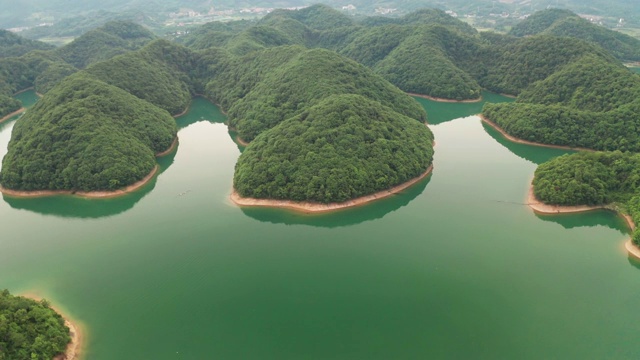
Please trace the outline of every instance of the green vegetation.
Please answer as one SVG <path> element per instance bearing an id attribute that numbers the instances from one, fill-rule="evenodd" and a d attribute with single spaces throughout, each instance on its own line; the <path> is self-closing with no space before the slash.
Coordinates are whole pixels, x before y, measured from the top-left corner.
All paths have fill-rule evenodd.
<path id="1" fill-rule="evenodd" d="M 63 59 L 68 63 L 78 68 L 83 68 L 93 63 L 109 59 L 119 54 L 138 49 L 156 37 L 153 34 L 139 25 L 125 21 L 112 21 L 97 29 L 89 31 L 69 44 L 56 50 L 57 55 Z"/>
<path id="2" fill-rule="evenodd" d="M 120 89 L 89 77 L 82 72 L 67 78 L 52 90 L 21 118 L 13 130 L 7 153 L 3 160 L 0 182 L 4 187 L 17 190 L 79 190 L 83 191 L 114 190 L 134 183 L 148 175 L 156 164 L 154 155 L 169 148 L 176 135 L 176 123 L 168 113 Z"/>
<path id="3" fill-rule="evenodd" d="M 22 108 L 21 102 L 11 97 L 3 95 L 0 95 L 0 119 Z"/>
<path id="4" fill-rule="evenodd" d="M 638 133 L 640 106 L 640 79 L 621 65 L 604 61 L 601 57 L 585 56 L 523 92 L 516 103 L 506 104 L 486 104 L 482 113 L 511 135 L 526 140 L 548 144 L 590 148 L 597 150 L 616 150 L 640 152 L 640 138 Z"/>
<path id="5" fill-rule="evenodd" d="M 612 208 L 630 214 L 636 224 L 640 223 L 640 154 L 616 152 L 584 152 L 562 156 L 540 165 L 535 173 L 533 184 L 536 197 L 546 203 L 562 205 L 604 205 L 613 204 Z M 633 232 L 633 240 L 636 245 L 640 245 L 640 227 Z"/>
<path id="6" fill-rule="evenodd" d="M 3 290 L 0 294 L 0 360 L 25 360 L 29 359 L 48 360 L 65 351 L 67 344 L 71 341 L 69 330 L 64 323 L 64 319 L 52 309 L 46 300 L 39 301 L 11 295 L 8 290 Z"/>
<path id="7" fill-rule="evenodd" d="M 431 132 L 421 123 L 398 113 L 376 102 L 358 95 L 334 95 L 326 98 L 316 105 L 264 132 L 247 148 L 238 161 L 234 178 L 234 186 L 241 195 L 247 197 L 322 202 L 341 202 L 389 188 L 419 176 L 431 164 L 433 153 Z"/>
<path id="8" fill-rule="evenodd" d="M 33 50 L 47 50 L 55 48 L 50 45 L 37 41 L 27 39 L 17 35 L 9 31 L 0 29 L 0 58 L 13 57 L 17 57 L 25 54 Z"/>
<path id="9" fill-rule="evenodd" d="M 112 85 L 116 86 L 173 114 L 181 113 L 188 105 L 192 97 L 191 86 L 192 82 L 188 74 L 189 67 L 193 64 L 192 60 L 194 56 L 192 52 L 185 48 L 165 40 L 156 40 L 139 51 L 131 52 L 91 66 L 85 70 L 94 77 Z"/>
<path id="10" fill-rule="evenodd" d="M 624 34 L 593 24 L 587 20 L 580 17 L 568 10 L 551 9 L 538 12 L 514 26 L 510 32 L 511 35 L 520 36 L 524 36 L 540 34 L 577 38 L 597 44 L 601 46 L 617 58 L 621 60 L 637 61 L 640 60 L 640 40 Z"/>
<path id="11" fill-rule="evenodd" d="M 306 50 L 297 46 L 271 49 L 239 61 L 232 59 L 231 64 L 242 64 L 242 66 L 226 67 L 223 77 L 229 81 L 239 78 L 254 77 L 250 74 L 264 70 L 263 78 L 255 84 L 248 84 L 242 96 L 238 96 L 228 108 L 229 124 L 238 130 L 240 137 L 247 141 L 251 141 L 263 131 L 273 127 L 280 122 L 304 111 L 329 95 L 344 94 L 359 94 L 376 101 L 402 114 L 422 121 L 426 118 L 423 110 L 416 102 L 365 67 L 327 50 L 320 49 Z M 207 88 L 235 89 L 220 83 L 223 79 L 217 79 Z M 212 92 L 207 94 L 215 100 L 228 105 L 231 101 L 225 101 L 224 97 Z M 248 65 L 248 61 L 254 61 L 255 65 Z M 236 86 L 244 84 L 237 82 Z"/>

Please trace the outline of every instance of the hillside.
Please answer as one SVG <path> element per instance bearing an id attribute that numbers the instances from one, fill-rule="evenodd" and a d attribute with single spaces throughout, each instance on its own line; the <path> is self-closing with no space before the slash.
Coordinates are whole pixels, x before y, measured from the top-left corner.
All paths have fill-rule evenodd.
<path id="1" fill-rule="evenodd" d="M 67 78 L 46 95 L 16 123 L 8 147 L 7 155 L 3 159 L 0 183 L 3 187 L 16 190 L 79 190 L 83 191 L 114 190 L 132 184 L 145 177 L 156 165 L 154 155 L 169 148 L 176 136 L 176 123 L 168 113 L 120 89 L 89 77 L 82 72 Z"/>
<path id="2" fill-rule="evenodd" d="M 538 12 L 514 26 L 509 33 L 515 36 L 524 36 L 542 34 L 575 38 L 595 43 L 608 51 L 617 58 L 624 61 L 640 61 L 640 40 L 635 38 L 603 27 L 592 23 L 567 10 L 550 9 Z"/>
<path id="3" fill-rule="evenodd" d="M 38 41 L 30 40 L 15 34 L 9 31 L 0 29 L 0 58 L 13 57 L 17 57 L 25 54 L 33 50 L 49 50 L 55 48 L 52 46 Z"/>
<path id="4" fill-rule="evenodd" d="M 90 66 L 85 70 L 93 77 L 120 88 L 165 110 L 172 114 L 181 113 L 188 105 L 192 97 L 192 82 L 188 72 L 194 56 L 189 50 L 178 45 L 164 40 L 155 40 L 139 51 L 128 53 Z"/>
<path id="5" fill-rule="evenodd" d="M 239 158 L 234 177 L 234 188 L 244 197 L 309 201 L 324 203 L 344 201 L 393 187 L 420 175 L 430 166 L 433 157 L 432 134 L 423 124 L 359 95 L 337 95 L 328 97 L 296 116 L 282 122 L 258 136 Z"/>
<path id="6" fill-rule="evenodd" d="M 90 31 L 77 38 L 69 44 L 56 50 L 54 52 L 68 63 L 78 68 L 83 68 L 93 63 L 106 60 L 123 53 L 141 48 L 144 45 L 155 38 L 153 34 L 141 26 L 131 22 L 123 21 L 113 21 L 107 23 L 99 28 Z"/>
<path id="7" fill-rule="evenodd" d="M 270 68 L 263 78 L 228 108 L 229 124 L 238 130 L 240 137 L 247 141 L 251 141 L 261 132 L 274 126 L 280 122 L 304 111 L 329 95 L 346 94 L 360 94 L 391 108 L 400 113 L 418 120 L 425 121 L 424 111 L 416 102 L 365 67 L 327 50 L 318 49 L 286 48 L 277 48 L 261 53 L 255 61 L 263 62 L 267 56 L 281 59 L 288 57 L 285 61 L 273 61 L 280 66 Z M 246 71 L 244 67 L 226 68 L 227 75 L 242 74 Z M 246 64 L 247 60 L 238 63 Z M 211 98 L 217 98 L 214 93 Z"/>
<path id="8" fill-rule="evenodd" d="M 606 205 L 614 203 L 618 209 L 631 215 L 636 224 L 640 222 L 640 154 L 617 152 L 599 152 L 591 153 L 585 152 L 559 157 L 541 165 L 536 170 L 533 184 L 536 197 L 548 204 L 569 205 Z M 640 245 L 640 228 L 636 228 L 633 234 L 633 241 L 636 245 Z"/>

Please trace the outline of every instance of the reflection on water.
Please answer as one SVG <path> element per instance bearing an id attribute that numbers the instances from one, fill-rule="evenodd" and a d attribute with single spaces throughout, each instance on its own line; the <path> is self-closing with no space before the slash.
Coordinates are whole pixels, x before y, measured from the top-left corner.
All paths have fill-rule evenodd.
<path id="1" fill-rule="evenodd" d="M 38 198 L 19 198 L 3 195 L 3 200 L 14 209 L 31 211 L 37 213 L 67 218 L 102 218 L 120 214 L 130 209 L 151 192 L 155 188 L 158 177 L 172 165 L 179 150 L 179 142 L 175 150 L 165 156 L 157 158 L 159 169 L 158 174 L 147 184 L 141 188 L 129 194 L 113 198 L 99 199 L 88 199 L 66 195 Z M 203 121 L 214 123 L 224 123 L 226 118 L 217 107 L 204 98 L 198 97 L 193 99 L 186 114 L 176 118 L 177 125 L 180 130 L 198 122 Z M 14 96 L 21 101 L 25 107 L 29 107 L 36 103 L 39 98 L 34 91 L 27 91 Z M 11 120 L 0 124 L 0 131 L 9 125 Z M 16 115 L 16 119 L 22 115 Z"/>
<path id="2" fill-rule="evenodd" d="M 304 214 L 284 209 L 274 209 L 255 207 L 242 207 L 241 210 L 246 215 L 261 222 L 291 225 L 306 225 L 316 227 L 333 228 L 350 226 L 382 218 L 388 214 L 397 210 L 407 205 L 424 191 L 431 180 L 432 175 L 429 176 L 405 190 L 401 192 L 383 199 L 377 200 L 372 203 L 367 204 L 353 208 L 349 208 L 339 211 L 321 214 Z"/>
<path id="3" fill-rule="evenodd" d="M 535 164 L 540 164 L 562 155 L 575 153 L 577 151 L 538 146 L 513 142 L 504 137 L 499 131 L 482 121 L 482 126 L 488 134 L 500 144 L 516 155 Z"/>
<path id="4" fill-rule="evenodd" d="M 509 102 L 515 101 L 514 99 L 485 91 L 483 91 L 482 94 L 483 100 L 479 102 L 469 103 L 460 103 L 438 102 L 418 97 L 414 97 L 425 109 L 427 113 L 428 124 L 435 125 L 455 119 L 472 116 L 481 113 L 484 104 L 488 102 L 492 103 Z"/>
<path id="5" fill-rule="evenodd" d="M 619 216 L 617 222 L 611 222 L 611 216 L 612 211 L 604 209 L 580 213 L 540 214 L 536 213 L 535 216 L 541 220 L 556 223 L 567 229 L 582 227 L 591 227 L 604 226 L 618 231 L 623 234 L 629 234 L 629 230 L 625 221 Z"/>
<path id="6" fill-rule="evenodd" d="M 640 270 L 640 259 L 638 259 L 634 256 L 629 254 L 628 259 L 629 264 L 639 270 Z"/>

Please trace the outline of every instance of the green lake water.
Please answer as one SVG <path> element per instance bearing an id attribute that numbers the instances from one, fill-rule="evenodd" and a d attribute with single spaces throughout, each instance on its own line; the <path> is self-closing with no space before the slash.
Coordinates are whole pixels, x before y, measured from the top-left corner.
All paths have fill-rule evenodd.
<path id="1" fill-rule="evenodd" d="M 4 196 L 0 203 L 0 286 L 16 293 L 32 292 L 47 298 L 83 325 L 88 333 L 85 355 L 87 360 L 136 359 L 527 359 L 640 358 L 637 330 L 640 325 L 640 264 L 629 258 L 622 246 L 629 233 L 621 219 L 606 210 L 577 215 L 537 216 L 523 202 L 536 165 L 565 151 L 509 143 L 475 116 L 483 104 L 448 104 L 419 100 L 426 107 L 437 144 L 433 175 L 402 193 L 369 205 L 330 214 L 312 216 L 274 209 L 240 209 L 229 202 L 234 165 L 240 152 L 218 109 L 203 99 L 195 99 L 190 112 L 178 119 L 180 144 L 174 153 L 159 160 L 162 172 L 141 191 L 119 198 L 95 201 L 63 196 L 40 199 L 16 199 Z M 0 156 L 4 156 L 14 122 L 0 124 Z M 485 93 L 485 99 L 495 101 L 508 99 Z M 33 100 L 32 92 L 20 95 L 23 100 Z"/>

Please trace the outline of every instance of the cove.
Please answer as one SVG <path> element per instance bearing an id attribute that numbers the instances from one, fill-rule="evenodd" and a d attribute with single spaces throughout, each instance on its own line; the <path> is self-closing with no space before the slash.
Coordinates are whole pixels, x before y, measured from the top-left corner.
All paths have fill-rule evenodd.
<path id="1" fill-rule="evenodd" d="M 427 110 L 437 144 L 432 176 L 396 195 L 362 207 L 312 216 L 276 209 L 240 209 L 229 202 L 234 165 L 242 149 L 224 123 L 226 117 L 205 99 L 195 98 L 187 115 L 177 119 L 180 142 L 175 152 L 159 160 L 160 174 L 141 190 L 120 198 L 93 200 L 68 197 L 33 199 L 4 198 L 0 203 L 3 233 L 0 239 L 0 286 L 16 293 L 32 292 L 47 298 L 87 328 L 85 359 L 314 359 L 519 358 L 637 358 L 640 354 L 635 334 L 640 318 L 635 306 L 640 302 L 640 264 L 627 256 L 622 244 L 629 234 L 622 219 L 607 211 L 555 216 L 537 216 L 523 203 L 536 165 L 566 151 L 511 143 L 475 116 L 483 103 L 454 104 L 419 100 Z M 14 121 L 0 124 L 0 156 L 4 156 Z"/>

